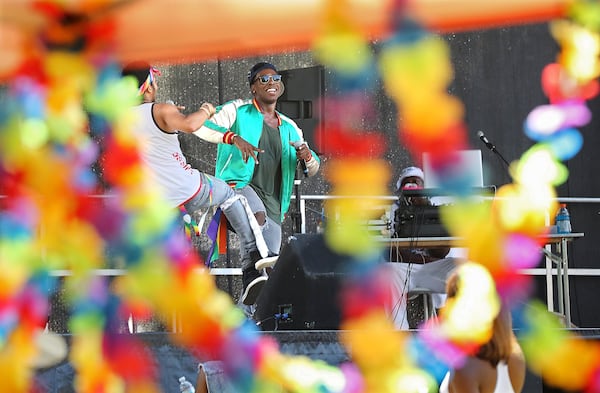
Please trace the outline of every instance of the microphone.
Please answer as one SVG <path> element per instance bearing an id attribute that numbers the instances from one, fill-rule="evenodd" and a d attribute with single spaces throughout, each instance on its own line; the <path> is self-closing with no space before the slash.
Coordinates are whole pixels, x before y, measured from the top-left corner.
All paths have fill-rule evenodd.
<path id="1" fill-rule="evenodd" d="M 490 142 L 482 131 L 478 131 L 477 134 L 479 138 L 486 146 L 486 147 L 499 157 L 506 166 L 507 169 L 510 165 L 508 162 L 496 148 L 496 146 Z"/>
<path id="2" fill-rule="evenodd" d="M 478 131 L 477 134 L 480 140 L 485 144 L 487 148 L 494 152 L 496 149 L 495 145 L 494 145 L 490 142 L 482 131 Z"/>
<path id="3" fill-rule="evenodd" d="M 301 164 L 302 171 L 305 177 L 308 177 L 308 171 L 305 160 L 301 159 L 300 162 L 300 166 Z M 292 143 L 296 150 L 297 150 L 303 145 L 307 143 L 303 141 L 296 141 Z"/>

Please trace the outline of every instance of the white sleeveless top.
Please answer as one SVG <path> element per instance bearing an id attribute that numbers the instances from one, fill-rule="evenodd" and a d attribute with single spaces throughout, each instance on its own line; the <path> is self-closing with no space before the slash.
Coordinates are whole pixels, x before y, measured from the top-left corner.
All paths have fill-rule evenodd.
<path id="1" fill-rule="evenodd" d="M 200 172 L 188 164 L 180 146 L 177 133 L 171 133 L 161 130 L 156 123 L 152 114 L 153 103 L 145 103 L 133 108 L 136 118 L 132 129 L 138 139 L 142 160 L 148 169 L 154 183 L 159 186 L 164 198 L 172 207 L 176 207 L 190 200 L 199 190 L 201 183 Z"/>
<path id="2" fill-rule="evenodd" d="M 494 393 L 515 393 L 512 386 L 509 373 L 507 364 L 502 361 L 497 364 L 497 380 L 495 388 Z M 450 370 L 445 376 L 441 384 L 440 383 L 439 393 L 449 393 L 449 381 L 451 374 Z"/>

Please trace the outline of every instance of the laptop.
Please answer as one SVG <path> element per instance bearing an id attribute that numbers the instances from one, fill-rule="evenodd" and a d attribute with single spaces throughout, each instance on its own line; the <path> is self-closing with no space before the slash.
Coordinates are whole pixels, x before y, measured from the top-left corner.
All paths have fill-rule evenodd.
<path id="1" fill-rule="evenodd" d="M 479 188 L 483 187 L 483 172 L 481 150 L 475 149 L 470 150 L 460 150 L 455 152 L 461 173 L 469 180 L 468 186 L 475 188 Z M 432 158 L 430 153 L 425 152 L 422 155 L 424 178 L 424 186 L 426 189 L 431 188 L 441 188 L 441 182 L 433 168 L 432 163 Z"/>
<path id="2" fill-rule="evenodd" d="M 439 206 L 452 203 L 454 198 L 441 189 L 441 183 L 433 169 L 431 155 L 423 152 L 424 189 L 413 189 L 403 190 L 399 196 L 400 200 L 399 206 L 395 213 L 394 221 L 395 237 L 444 237 L 449 235 L 447 230 L 441 221 L 439 213 Z M 485 195 L 495 194 L 495 186 L 483 187 L 483 173 L 481 151 L 474 149 L 472 150 L 461 150 L 456 152 L 460 170 L 465 179 L 469 180 L 469 185 L 473 190 L 474 194 Z M 411 197 L 428 197 L 431 203 L 430 205 L 413 205 L 405 202 Z"/>

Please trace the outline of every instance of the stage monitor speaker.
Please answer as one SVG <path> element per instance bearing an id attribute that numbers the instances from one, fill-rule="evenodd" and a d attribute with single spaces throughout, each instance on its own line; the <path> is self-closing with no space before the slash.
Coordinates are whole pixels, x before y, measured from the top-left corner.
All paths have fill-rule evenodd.
<path id="1" fill-rule="evenodd" d="M 323 141 L 319 140 L 316 131 L 322 123 L 323 106 L 323 102 L 322 98 L 325 92 L 324 75 L 324 66 L 317 66 L 285 70 L 279 70 L 285 86 L 284 92 L 277 102 L 276 109 L 295 121 L 298 126 L 302 129 L 304 138 L 315 152 L 320 155 Z"/>
<path id="2" fill-rule="evenodd" d="M 340 324 L 341 316 L 339 293 L 348 263 L 352 256 L 336 254 L 326 244 L 324 238 L 321 234 L 307 235 L 298 233 L 283 248 L 276 265 L 270 274 L 269 278 L 257 300 L 254 318 L 261 329 L 266 331 L 283 330 L 337 330 Z"/>

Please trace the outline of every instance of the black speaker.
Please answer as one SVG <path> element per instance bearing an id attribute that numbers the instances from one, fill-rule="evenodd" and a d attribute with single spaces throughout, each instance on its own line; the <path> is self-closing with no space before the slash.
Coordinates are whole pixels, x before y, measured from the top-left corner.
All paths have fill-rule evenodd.
<path id="1" fill-rule="evenodd" d="M 283 113 L 295 121 L 302 130 L 305 139 L 309 145 L 317 154 L 321 154 L 320 147 L 324 144 L 317 137 L 316 130 L 322 123 L 323 105 L 321 97 L 323 97 L 325 91 L 324 82 L 324 66 L 317 66 L 285 70 L 279 70 L 285 86 L 284 94 L 278 99 L 276 108 Z"/>
<path id="2" fill-rule="evenodd" d="M 289 242 L 283 247 L 278 260 L 260 294 L 257 300 L 254 318 L 261 329 L 266 331 L 283 330 L 335 330 L 339 328 L 341 316 L 339 293 L 351 256 L 338 254 L 332 251 L 326 244 L 322 234 L 298 235 L 290 238 Z"/>

